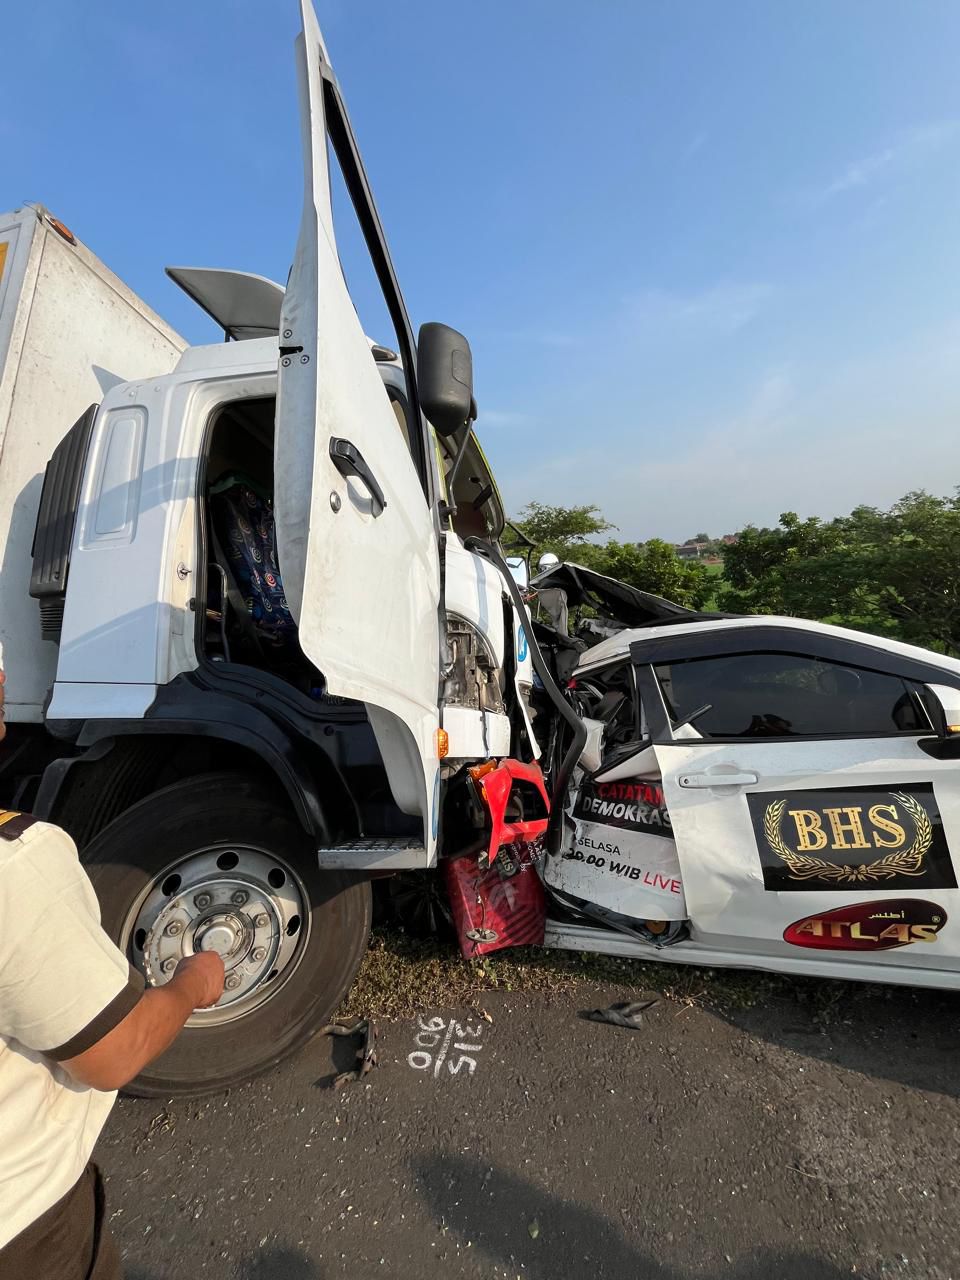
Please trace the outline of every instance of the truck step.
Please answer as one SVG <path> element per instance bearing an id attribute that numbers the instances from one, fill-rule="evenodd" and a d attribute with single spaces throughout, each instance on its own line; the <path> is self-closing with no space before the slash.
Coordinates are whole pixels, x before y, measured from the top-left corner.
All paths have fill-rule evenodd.
<path id="1" fill-rule="evenodd" d="M 399 870 L 413 868 L 425 868 L 427 864 L 427 853 L 421 839 L 417 837 L 368 837 L 319 848 L 317 852 L 319 866 L 324 869 L 383 870 Z"/>

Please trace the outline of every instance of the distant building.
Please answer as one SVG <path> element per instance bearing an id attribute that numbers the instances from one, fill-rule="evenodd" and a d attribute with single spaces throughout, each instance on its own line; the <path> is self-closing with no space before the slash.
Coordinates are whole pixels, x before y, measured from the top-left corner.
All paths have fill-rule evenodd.
<path id="1" fill-rule="evenodd" d="M 709 552 L 711 544 L 705 541 L 691 540 L 675 547 L 678 557 L 684 560 L 699 559 Z"/>
<path id="2" fill-rule="evenodd" d="M 703 560 L 707 563 L 714 564 L 718 563 L 723 559 L 721 554 L 723 547 L 733 545 L 738 542 L 739 534 L 729 534 L 717 539 L 705 539 L 691 538 L 680 544 L 675 544 L 675 550 L 678 557 L 683 560 Z"/>

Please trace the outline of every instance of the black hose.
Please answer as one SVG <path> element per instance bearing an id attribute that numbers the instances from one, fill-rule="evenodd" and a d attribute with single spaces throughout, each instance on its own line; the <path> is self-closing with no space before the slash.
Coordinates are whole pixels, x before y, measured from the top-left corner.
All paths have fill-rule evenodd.
<path id="1" fill-rule="evenodd" d="M 472 537 L 465 540 L 464 546 L 490 560 L 500 571 L 507 585 L 526 636 L 534 668 L 543 684 L 545 692 L 573 733 L 573 739 L 557 770 L 552 792 L 546 844 L 548 852 L 555 854 L 560 851 L 563 828 L 563 802 L 569 780 L 586 743 L 587 729 L 556 684 L 545 662 L 517 585 L 504 558 L 493 544 L 483 539 Z"/>

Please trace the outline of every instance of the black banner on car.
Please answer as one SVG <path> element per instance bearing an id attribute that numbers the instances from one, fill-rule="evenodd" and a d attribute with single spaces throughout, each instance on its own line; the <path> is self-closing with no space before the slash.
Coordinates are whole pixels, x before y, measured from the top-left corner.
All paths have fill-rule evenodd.
<path id="1" fill-rule="evenodd" d="M 585 779 L 575 803 L 573 811 L 574 818 L 625 830 L 669 837 L 673 835 L 660 783 L 635 779 L 600 783 Z"/>
<path id="2" fill-rule="evenodd" d="M 957 888 L 957 880 L 931 783 L 895 787 L 833 788 L 747 795 L 766 890 L 780 891 L 895 889 Z"/>

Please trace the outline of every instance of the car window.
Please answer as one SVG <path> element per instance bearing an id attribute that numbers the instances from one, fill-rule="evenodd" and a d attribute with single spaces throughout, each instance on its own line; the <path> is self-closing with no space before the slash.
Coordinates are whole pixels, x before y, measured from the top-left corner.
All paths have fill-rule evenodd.
<path id="1" fill-rule="evenodd" d="M 692 726 L 702 738 L 745 738 L 857 734 L 870 735 L 920 732 L 930 728 L 911 684 L 898 677 L 805 656 L 774 653 L 755 653 L 694 660 L 655 668 L 674 730 L 692 717 Z"/>

